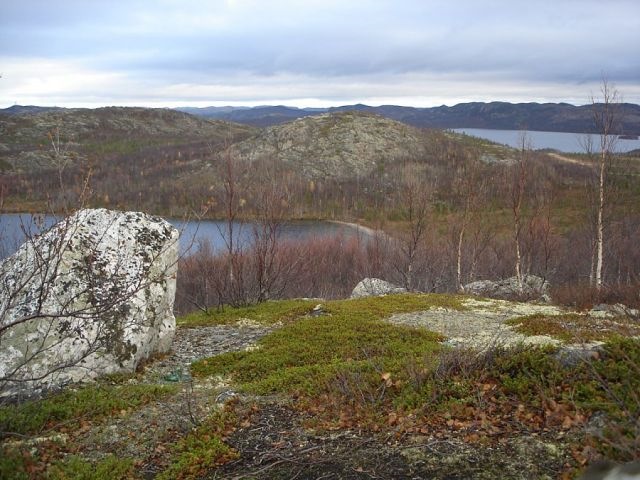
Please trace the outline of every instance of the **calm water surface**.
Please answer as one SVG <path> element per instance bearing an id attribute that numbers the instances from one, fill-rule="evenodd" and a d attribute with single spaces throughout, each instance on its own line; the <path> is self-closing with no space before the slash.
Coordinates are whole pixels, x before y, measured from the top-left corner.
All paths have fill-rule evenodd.
<path id="1" fill-rule="evenodd" d="M 15 252 L 20 244 L 24 243 L 25 234 L 34 235 L 42 232 L 56 223 L 57 219 L 53 216 L 48 216 L 25 214 L 1 214 L 0 219 L 0 259 Z M 180 246 L 182 254 L 195 251 L 202 242 L 209 242 L 215 250 L 224 249 L 229 236 L 226 222 L 209 220 L 199 221 L 185 221 L 173 219 L 167 219 L 181 231 Z M 345 238 L 364 237 L 368 235 L 366 231 L 355 226 L 328 222 L 312 221 L 286 223 L 281 230 L 281 239 L 294 241 L 317 238 L 341 236 Z M 234 243 L 249 246 L 252 242 L 255 224 L 235 222 L 233 226 Z"/>
<path id="2" fill-rule="evenodd" d="M 534 131 L 526 131 L 527 138 L 531 143 L 532 149 L 553 149 L 567 153 L 585 153 L 585 139 L 590 138 L 594 147 L 598 147 L 600 140 L 599 135 L 573 133 Z M 485 139 L 519 149 L 522 130 L 501 130 L 466 128 L 459 128 L 452 131 Z M 615 151 L 622 153 L 637 149 L 640 149 L 640 140 L 628 140 L 617 138 L 615 141 Z"/>

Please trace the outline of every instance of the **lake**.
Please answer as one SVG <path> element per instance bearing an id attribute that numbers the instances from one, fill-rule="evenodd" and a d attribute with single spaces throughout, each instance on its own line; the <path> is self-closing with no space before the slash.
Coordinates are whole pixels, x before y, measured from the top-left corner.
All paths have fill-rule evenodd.
<path id="1" fill-rule="evenodd" d="M 534 131 L 525 131 L 533 149 L 552 149 L 567 153 L 585 153 L 584 144 L 586 137 L 591 138 L 594 148 L 598 147 L 600 140 L 598 135 L 590 134 L 556 132 Z M 489 140 L 498 143 L 510 146 L 516 148 L 520 148 L 520 142 L 521 130 L 500 130 L 468 128 L 457 128 L 452 131 Z M 640 149 L 640 140 L 630 140 L 617 138 L 615 141 L 615 151 L 622 153 L 637 149 Z"/>
<path id="2" fill-rule="evenodd" d="M 45 216 L 25 214 L 0 214 L 0 258 L 4 258 L 17 250 L 18 246 L 24 242 L 26 232 L 30 235 L 38 234 L 56 223 L 56 217 L 49 215 Z M 210 220 L 196 221 L 187 221 L 172 219 L 167 220 L 181 231 L 180 248 L 182 254 L 195 251 L 203 240 L 210 242 L 216 252 L 225 248 L 228 231 L 226 222 Z M 345 238 L 351 238 L 358 237 L 367 238 L 370 234 L 367 229 L 353 225 L 321 221 L 301 221 L 287 223 L 283 225 L 281 232 L 281 239 L 294 241 L 318 238 L 341 236 Z M 249 222 L 244 223 L 234 222 L 234 241 L 246 247 L 251 244 L 253 236 L 253 224 Z"/>

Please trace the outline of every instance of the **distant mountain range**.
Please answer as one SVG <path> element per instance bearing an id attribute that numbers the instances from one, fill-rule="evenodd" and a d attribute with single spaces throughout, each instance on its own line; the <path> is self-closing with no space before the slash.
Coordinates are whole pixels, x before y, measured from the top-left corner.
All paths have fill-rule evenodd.
<path id="1" fill-rule="evenodd" d="M 416 127 L 425 128 L 481 128 L 511 130 L 526 129 L 524 130 L 582 133 L 598 133 L 593 123 L 593 105 L 576 106 L 565 103 L 541 103 L 474 102 L 460 104 L 450 107 L 446 106 L 422 108 L 388 105 L 374 107 L 361 104 L 327 108 L 300 108 L 280 106 L 234 107 L 233 106 L 196 108 L 186 107 L 174 109 L 190 114 L 209 119 L 223 120 L 258 127 L 266 127 L 285 123 L 301 118 L 327 113 L 350 111 L 372 113 Z M 619 105 L 619 123 L 615 133 L 635 136 L 640 135 L 640 105 L 625 103 Z M 69 110 L 56 107 L 24 106 L 15 105 L 5 109 L 0 109 L 0 114 L 17 115 L 31 115 L 44 112 Z"/>
<path id="2" fill-rule="evenodd" d="M 178 110 L 203 117 L 225 120 L 260 127 L 285 123 L 299 118 L 342 111 L 360 111 L 373 113 L 417 127 L 440 128 L 482 128 L 511 130 L 518 129 L 580 133 L 597 133 L 592 117 L 593 105 L 576 106 L 564 103 L 522 103 L 492 102 L 488 103 L 474 102 L 459 104 L 451 107 L 445 106 L 429 108 L 419 108 L 389 105 L 375 107 L 359 104 L 328 108 L 297 108 L 284 106 L 232 107 L 178 108 Z M 640 105 L 624 103 L 620 105 L 620 116 L 621 120 L 617 134 L 640 135 Z"/>
<path id="3" fill-rule="evenodd" d="M 45 107 L 29 105 L 28 106 L 18 105 L 14 105 L 4 109 L 0 109 L 0 114 L 17 115 L 23 115 L 36 114 L 50 111 L 65 110 L 60 107 Z"/>

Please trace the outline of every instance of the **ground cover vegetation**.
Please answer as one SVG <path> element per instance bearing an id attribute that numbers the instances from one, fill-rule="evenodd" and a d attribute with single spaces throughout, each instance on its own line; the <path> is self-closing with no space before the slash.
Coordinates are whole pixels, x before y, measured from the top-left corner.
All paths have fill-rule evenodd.
<path id="1" fill-rule="evenodd" d="M 3 478 L 141 478 L 141 466 L 153 463 L 156 478 L 206 478 L 251 472 L 243 469 L 243 434 L 258 426 L 261 414 L 273 415 L 274 404 L 301 419 L 297 425 L 287 427 L 271 417 L 276 431 L 301 430 L 317 436 L 356 432 L 377 450 L 370 460 L 391 444 L 397 445 L 398 452 L 419 448 L 423 444 L 437 445 L 458 442 L 476 451 L 497 451 L 520 462 L 517 445 L 524 438 L 537 442 L 544 452 L 544 469 L 528 471 L 544 478 L 573 478 L 587 463 L 600 456 L 624 462 L 638 457 L 638 438 L 640 341 L 619 336 L 617 328 L 601 330 L 605 344 L 592 355 L 578 360 L 565 356 L 557 347 L 465 348 L 449 345 L 440 334 L 386 322 L 392 314 L 436 308 L 452 312 L 468 310 L 464 297 L 438 294 L 408 294 L 374 298 L 326 301 L 318 308 L 310 301 L 273 301 L 254 306 L 195 313 L 178 320 L 181 330 L 249 321 L 278 327 L 252 348 L 198 360 L 191 365 L 194 385 L 214 385 L 205 395 L 213 399 L 231 387 L 236 393 L 232 400 L 203 415 L 191 428 L 171 435 L 139 451 L 136 457 L 123 455 L 107 446 L 98 456 L 89 453 L 81 435 L 110 422 L 124 429 L 136 429 L 136 417 L 155 401 L 179 396 L 188 385 L 164 382 L 140 383 L 140 376 L 111 378 L 100 384 L 71 390 L 37 401 L 1 407 L 2 454 L 0 468 Z M 520 478 L 516 473 L 506 474 L 510 462 L 493 464 L 495 459 L 475 457 L 474 471 L 455 463 L 445 467 L 439 455 L 440 474 L 465 471 L 474 478 L 490 478 L 501 473 L 504 478 Z M 286 478 L 315 464 L 302 458 L 289 462 L 282 455 L 258 468 L 256 478 Z M 391 466 L 375 472 L 389 478 L 402 472 Z M 414 472 L 435 472 L 433 464 L 416 463 Z M 543 322 L 533 333 L 558 334 Z M 562 325 L 573 318 L 569 314 L 552 319 Z M 183 398 L 180 408 L 190 409 L 190 398 Z M 369 479 L 365 462 L 362 472 L 353 474 Z M 530 316 L 512 322 L 525 325 Z"/>

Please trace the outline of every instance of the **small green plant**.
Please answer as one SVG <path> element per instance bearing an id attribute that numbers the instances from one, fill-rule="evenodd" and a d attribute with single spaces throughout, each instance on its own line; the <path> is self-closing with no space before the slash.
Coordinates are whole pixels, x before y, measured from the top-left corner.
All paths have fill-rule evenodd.
<path id="1" fill-rule="evenodd" d="M 95 463 L 90 462 L 76 455 L 72 455 L 64 460 L 55 463 L 49 470 L 46 477 L 50 480 L 128 480 L 140 478 L 136 473 L 133 460 L 129 459 L 122 459 L 113 455 L 109 455 L 103 459 Z"/>
<path id="2" fill-rule="evenodd" d="M 36 434 L 48 428 L 54 428 L 58 424 L 63 422 L 70 424 L 78 423 L 81 419 L 92 420 L 98 419 L 113 412 L 138 407 L 155 399 L 174 393 L 177 387 L 161 385 L 90 385 L 79 389 L 66 391 L 44 399 L 0 407 L 0 432 L 5 435 L 10 434 L 17 434 L 21 435 Z"/>
<path id="3" fill-rule="evenodd" d="M 235 418 L 227 412 L 212 415 L 212 416 L 181 440 L 174 446 L 172 458 L 169 466 L 156 478 L 160 480 L 189 480 L 199 478 L 209 469 L 235 459 L 239 456 L 237 452 L 223 442 L 222 436 L 235 422 Z"/>
<path id="4" fill-rule="evenodd" d="M 71 455 L 62 460 L 55 461 L 48 468 L 43 464 L 39 466 L 29 452 L 4 446 L 0 448 L 0 479 L 27 480 L 35 478 L 45 478 L 49 480 L 131 480 L 140 478 L 135 472 L 133 459 L 124 458 L 122 459 L 110 454 L 97 462 L 92 462 L 75 455 Z"/>
<path id="5" fill-rule="evenodd" d="M 0 445 L 0 479 L 28 480 L 30 476 L 28 472 L 28 465 L 30 461 L 30 455 L 26 452 L 22 452 L 16 449 L 10 448 Z"/>
<path id="6" fill-rule="evenodd" d="M 606 344 L 600 358 L 585 362 L 580 366 L 582 382 L 576 383 L 576 401 L 584 408 L 591 412 L 600 414 L 606 421 L 603 427 L 591 435 L 597 448 L 605 457 L 619 461 L 630 461 L 640 457 L 640 340 L 619 337 Z"/>

